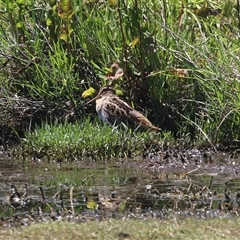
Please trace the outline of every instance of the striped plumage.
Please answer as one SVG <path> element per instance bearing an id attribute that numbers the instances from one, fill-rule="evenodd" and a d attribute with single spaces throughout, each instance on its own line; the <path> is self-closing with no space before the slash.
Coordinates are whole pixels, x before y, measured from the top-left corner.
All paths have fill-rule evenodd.
<path id="1" fill-rule="evenodd" d="M 110 125 L 118 125 L 122 123 L 134 129 L 139 127 L 147 129 L 160 130 L 162 130 L 161 129 L 155 126 L 142 114 L 132 108 L 126 103 L 117 96 L 114 89 L 110 86 L 103 86 L 99 91 L 98 95 L 94 98 L 85 104 L 84 105 L 84 106 L 94 101 L 96 101 L 96 111 L 98 115 L 98 116 L 102 121 L 107 123 Z"/>

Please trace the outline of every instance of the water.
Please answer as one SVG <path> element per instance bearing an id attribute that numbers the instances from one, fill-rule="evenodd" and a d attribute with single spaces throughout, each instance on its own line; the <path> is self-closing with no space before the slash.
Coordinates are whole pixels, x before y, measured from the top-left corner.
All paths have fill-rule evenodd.
<path id="1" fill-rule="evenodd" d="M 137 218 L 158 217 L 162 218 L 170 214 L 179 214 L 183 216 L 192 215 L 200 217 L 212 217 L 227 213 L 238 214 L 240 201 L 240 168 L 237 155 L 233 157 L 228 153 L 208 153 L 207 158 L 204 152 L 187 150 L 180 153 L 178 158 L 174 152 L 169 159 L 164 158 L 157 154 L 148 158 L 122 159 L 95 162 L 88 160 L 76 161 L 72 163 L 67 162 L 60 165 L 54 162 L 50 163 L 44 163 L 39 160 L 30 160 L 24 161 L 10 158 L 2 153 L 0 157 L 0 216 L 3 220 L 1 226 L 10 226 L 9 219 L 29 219 L 29 215 L 35 221 L 42 220 L 71 218 L 79 221 L 85 219 L 119 218 L 126 217 Z"/>

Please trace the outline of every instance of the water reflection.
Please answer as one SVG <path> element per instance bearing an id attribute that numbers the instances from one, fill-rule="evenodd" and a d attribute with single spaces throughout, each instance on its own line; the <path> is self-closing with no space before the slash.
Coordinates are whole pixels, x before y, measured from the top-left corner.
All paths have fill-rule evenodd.
<path id="1" fill-rule="evenodd" d="M 24 163 L 20 160 L 12 159 L 5 156 L 0 158 L 0 171 L 1 175 L 0 182 L 0 216 L 4 219 L 15 217 L 23 218 L 27 215 L 35 219 L 39 218 L 56 220 L 65 216 L 75 218 L 80 216 L 85 218 L 120 217 L 163 217 L 170 213 L 201 216 L 206 217 L 207 213 L 211 217 L 229 212 L 237 214 L 239 212 L 240 194 L 239 166 L 229 160 L 229 156 L 213 154 L 211 162 L 195 161 L 191 164 L 174 167 L 170 164 L 163 165 L 155 164 L 155 168 L 148 164 L 153 160 L 145 159 L 122 159 L 105 162 L 94 162 L 82 161 L 70 163 L 63 163 L 60 168 L 56 163 L 45 163 L 30 161 Z"/>

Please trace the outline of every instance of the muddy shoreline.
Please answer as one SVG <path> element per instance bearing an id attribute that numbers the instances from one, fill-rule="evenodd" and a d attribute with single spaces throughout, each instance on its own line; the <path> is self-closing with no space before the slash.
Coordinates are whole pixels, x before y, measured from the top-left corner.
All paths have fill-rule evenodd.
<path id="1" fill-rule="evenodd" d="M 0 154 L 1 173 L 0 190 L 1 212 L 0 227 L 5 228 L 23 226 L 38 222 L 53 221 L 69 221 L 80 222 L 94 220 L 132 218 L 130 219 L 155 218 L 163 219 L 176 215 L 183 217 L 207 218 L 218 217 L 237 217 L 240 212 L 240 172 L 239 153 L 215 152 L 210 149 L 195 149 L 181 150 L 169 149 L 165 151 L 150 153 L 145 158 L 137 157 L 130 159 L 125 158 L 108 160 L 92 161 L 88 159 L 70 162 L 64 162 L 60 165 L 55 162 L 46 163 L 40 161 L 15 159 L 2 150 Z"/>

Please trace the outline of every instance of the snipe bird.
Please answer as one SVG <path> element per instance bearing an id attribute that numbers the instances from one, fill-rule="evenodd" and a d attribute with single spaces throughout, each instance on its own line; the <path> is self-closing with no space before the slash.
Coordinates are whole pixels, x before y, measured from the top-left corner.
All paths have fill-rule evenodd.
<path id="1" fill-rule="evenodd" d="M 104 122 L 110 125 L 118 125 L 122 123 L 125 125 L 135 129 L 139 127 L 144 129 L 161 130 L 161 129 L 153 125 L 144 115 L 139 112 L 135 110 L 117 96 L 115 90 L 110 86 L 105 86 L 100 89 L 98 95 L 83 105 L 84 106 L 96 100 L 96 111 L 100 119 Z"/>

